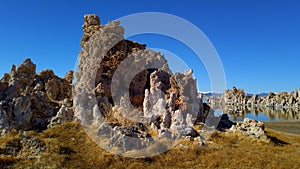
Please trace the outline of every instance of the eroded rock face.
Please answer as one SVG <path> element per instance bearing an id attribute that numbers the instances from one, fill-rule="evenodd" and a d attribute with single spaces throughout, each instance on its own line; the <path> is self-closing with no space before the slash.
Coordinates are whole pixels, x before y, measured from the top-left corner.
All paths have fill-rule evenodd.
<path id="1" fill-rule="evenodd" d="M 0 109 L 1 113 L 0 120 L 0 130 L 20 129 L 23 130 L 29 129 L 40 130 L 46 129 L 51 120 L 51 118 L 55 116 L 60 108 L 64 105 L 72 109 L 72 104 L 66 105 L 63 101 L 64 99 L 68 99 L 72 100 L 71 95 L 72 72 L 68 72 L 68 80 L 57 77 L 52 70 L 45 70 L 37 74 L 36 73 L 36 65 L 29 59 L 27 59 L 17 67 L 13 65 L 10 73 L 5 75 L 0 82 Z M 61 111 L 61 115 L 65 113 L 65 111 Z"/>
<path id="2" fill-rule="evenodd" d="M 159 53 L 145 48 L 145 45 L 139 44 L 135 42 L 124 40 L 124 31 L 117 21 L 102 25 L 94 15 L 86 15 L 84 21 L 84 30 L 90 25 L 88 18 L 97 20 L 94 23 L 99 25 L 93 25 L 93 34 L 85 31 L 82 43 L 83 49 L 80 53 L 79 58 L 78 72 L 76 72 L 76 77 L 77 81 L 74 88 L 74 95 L 75 115 L 81 122 L 85 126 L 93 125 L 99 128 L 97 133 L 105 137 L 110 136 L 113 138 L 110 144 L 118 147 L 125 144 L 127 137 L 126 138 L 119 132 L 113 131 L 111 124 L 116 124 L 120 130 L 123 126 L 132 127 L 135 122 L 140 122 L 147 128 L 151 127 L 162 135 L 171 135 L 161 131 L 167 131 L 172 134 L 171 138 L 189 136 L 194 137 L 198 136 L 197 132 L 192 129 L 195 121 L 204 121 L 203 106 L 202 99 L 198 96 L 196 84 L 196 80 L 192 76 L 193 71 L 189 70 L 183 73 L 177 73 L 173 74 L 170 70 L 166 59 Z M 134 137 L 139 148 L 141 147 L 144 137 Z M 136 133 L 144 133 L 140 130 L 132 130 Z M 124 149 L 130 149 L 130 144 L 124 147 Z"/>
<path id="3" fill-rule="evenodd" d="M 95 86 L 97 86 L 96 95 L 99 96 L 105 96 L 109 98 L 110 99 L 112 98 L 111 93 L 112 78 L 115 72 L 123 60 L 133 53 L 140 49 L 145 49 L 145 45 L 138 44 L 138 43 L 126 40 L 122 40 L 119 42 L 108 51 L 101 61 L 100 65 L 98 65 L 99 69 L 97 69 L 97 71 L 95 79 Z M 135 89 L 132 90 L 140 92 L 139 90 L 143 90 L 143 88 L 141 89 L 136 89 L 136 88 L 145 84 L 147 79 L 143 76 L 140 76 L 136 77 L 136 83 L 138 82 L 141 84 L 135 84 L 130 87 Z M 121 78 L 118 82 L 122 82 Z M 123 80 L 126 77 L 122 77 Z M 132 65 L 132 61 L 130 64 Z M 142 73 L 145 74 L 145 72 Z"/>
<path id="4" fill-rule="evenodd" d="M 76 73 L 76 82 L 73 89 L 74 109 L 76 118 L 80 120 L 83 125 L 89 125 L 95 123 L 100 123 L 103 116 L 107 117 L 111 115 L 109 105 L 108 103 L 110 95 L 109 87 L 110 88 L 109 82 L 111 70 L 118 58 L 113 59 L 114 56 L 112 56 L 114 52 L 111 53 L 111 57 L 107 57 L 107 59 L 105 59 L 106 54 L 116 45 L 120 42 L 121 46 L 125 45 L 125 43 L 122 43 L 124 30 L 119 26 L 119 22 L 110 22 L 109 24 L 100 26 L 100 22 L 99 25 L 100 29 L 94 33 L 82 44 L 83 50 L 80 52 L 78 60 L 78 70 Z M 107 60 L 107 70 L 103 66 L 105 65 L 99 66 Z M 87 20 L 86 19 L 84 24 L 89 24 Z M 93 108 L 98 105 L 99 105 L 99 109 Z M 85 18 L 89 18 L 91 16 L 85 16 Z M 107 102 L 98 102 L 105 100 Z M 100 115 L 98 111 L 102 112 Z"/>
<path id="5" fill-rule="evenodd" d="M 80 45 L 83 47 L 84 43 L 89 40 L 92 35 L 97 31 L 100 29 L 100 19 L 97 15 L 93 14 L 89 14 L 91 15 L 85 15 L 84 18 L 84 24 L 82 26 L 84 33 L 83 37 L 82 37 Z"/>

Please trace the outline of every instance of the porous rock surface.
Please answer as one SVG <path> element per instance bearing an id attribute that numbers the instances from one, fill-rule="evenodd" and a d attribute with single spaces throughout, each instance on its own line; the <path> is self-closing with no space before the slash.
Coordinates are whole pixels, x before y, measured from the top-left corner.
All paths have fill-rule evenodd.
<path id="1" fill-rule="evenodd" d="M 261 122 L 247 118 L 245 118 L 243 122 L 238 122 L 234 125 L 228 130 L 226 131 L 231 132 L 238 132 L 244 134 L 246 136 L 248 136 L 259 139 L 266 139 L 267 137 L 264 130 L 264 124 L 265 123 Z"/>
<path id="2" fill-rule="evenodd" d="M 73 112 L 72 107 L 72 97 L 71 88 L 73 72 L 68 72 L 65 78 L 61 78 L 55 75 L 52 70 L 46 70 L 36 73 L 36 66 L 30 59 L 26 59 L 17 67 L 13 65 L 10 72 L 5 74 L 4 75 L 0 82 L 0 127 L 1 133 L 11 129 L 20 129 L 22 130 L 31 129 L 40 131 L 47 128 L 47 126 L 51 123 L 51 119 L 56 116 L 58 112 L 65 115 L 66 111 Z M 61 118 L 61 121 L 70 120 L 74 119 L 72 113 L 66 113 L 70 115 Z"/>
<path id="3" fill-rule="evenodd" d="M 76 82 L 74 88 L 74 106 L 76 118 L 85 126 L 94 126 L 98 127 L 98 134 L 102 136 L 112 136 L 111 145 L 125 145 L 120 143 L 127 139 L 127 135 L 119 131 L 125 129 L 130 129 L 132 133 L 145 133 L 138 128 L 133 127 L 137 123 L 142 123 L 147 129 L 152 129 L 158 131 L 160 136 L 164 133 L 170 133 L 170 138 L 183 137 L 189 135 L 196 137 L 198 136 L 192 127 L 196 120 L 204 122 L 205 118 L 203 114 L 203 105 L 202 100 L 198 97 L 196 81 L 192 76 L 192 71 L 188 70 L 183 73 L 172 73 L 168 66 L 167 60 L 159 53 L 146 48 L 146 46 L 132 41 L 124 40 L 124 29 L 120 26 L 118 21 L 109 22 L 107 25 L 101 25 L 97 16 L 93 15 L 86 15 L 84 21 L 84 36 L 81 44 L 83 48 L 80 52 L 78 60 L 78 70 L 76 73 Z M 139 138 L 137 142 L 141 146 L 148 143 L 143 142 L 147 137 L 140 134 L 133 138 Z M 131 146 L 122 147 L 120 148 L 125 149 Z"/>

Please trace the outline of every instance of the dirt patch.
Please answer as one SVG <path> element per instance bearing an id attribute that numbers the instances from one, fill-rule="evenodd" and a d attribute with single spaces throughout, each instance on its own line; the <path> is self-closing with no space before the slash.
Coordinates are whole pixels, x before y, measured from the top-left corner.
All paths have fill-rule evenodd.
<path id="1" fill-rule="evenodd" d="M 300 121 L 277 121 L 275 122 L 264 122 L 265 126 L 270 129 L 278 131 L 283 132 L 299 135 L 300 135 Z"/>

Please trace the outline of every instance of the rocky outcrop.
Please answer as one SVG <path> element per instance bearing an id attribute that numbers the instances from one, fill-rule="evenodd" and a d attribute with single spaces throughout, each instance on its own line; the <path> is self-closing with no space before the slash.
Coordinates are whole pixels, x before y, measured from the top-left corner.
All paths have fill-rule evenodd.
<path id="1" fill-rule="evenodd" d="M 239 89 L 235 87 L 233 87 L 232 90 L 225 90 L 222 96 L 222 101 L 226 104 L 242 104 L 247 103 L 249 97 L 246 95 L 243 89 Z"/>
<path id="2" fill-rule="evenodd" d="M 54 74 L 53 70 L 45 70 L 37 74 L 36 73 L 36 65 L 29 59 L 27 59 L 17 67 L 13 65 L 9 74 L 5 74 L 0 83 L 0 129 L 4 132 L 11 129 L 19 129 L 23 130 L 27 129 L 40 130 L 46 129 L 53 117 L 56 116 L 61 107 L 67 107 L 72 110 L 72 104 L 71 85 L 73 77 L 72 76 L 72 72 L 68 72 L 66 78 L 60 78 Z M 74 118 L 62 118 L 62 121 L 69 119 L 70 121 Z M 62 110 L 61 109 L 60 114 L 65 114 L 66 111 Z"/>
<path id="3" fill-rule="evenodd" d="M 209 98 L 210 102 L 215 104 L 216 103 L 220 105 L 224 104 L 229 105 L 245 105 L 251 107 L 268 107 L 276 109 L 289 109 L 300 110 L 300 101 L 299 97 L 300 89 L 292 92 L 281 92 L 276 94 L 272 92 L 271 92 L 266 96 L 260 96 L 256 94 L 252 96 L 246 95 L 243 89 L 238 89 L 235 87 L 233 87 L 232 90 L 225 90 L 224 94 L 222 95 L 221 99 L 215 98 Z"/>
<path id="4" fill-rule="evenodd" d="M 237 122 L 237 124 L 232 126 L 229 130 L 226 131 L 231 132 L 238 132 L 244 134 L 244 135 L 259 139 L 267 139 L 267 137 L 264 130 L 264 123 L 256 121 L 257 120 L 252 120 L 248 118 L 245 118 L 243 122 Z"/>
<path id="5" fill-rule="evenodd" d="M 98 136 L 111 137 L 110 142 L 110 146 L 116 146 L 124 150 L 131 150 L 131 145 L 125 145 L 124 141 L 128 136 L 118 129 L 130 128 L 134 139 L 138 149 L 151 142 L 146 143 L 142 140 L 148 139 L 153 136 L 141 136 L 140 134 L 145 135 L 145 131 L 138 130 L 133 126 L 137 123 L 143 124 L 146 130 L 155 130 L 161 136 L 171 136 L 167 138 L 179 138 L 187 136 L 196 137 L 200 135 L 192 128 L 196 120 L 204 122 L 203 104 L 197 92 L 196 80 L 192 76 L 192 71 L 188 70 L 183 73 L 172 73 L 168 66 L 167 60 L 159 53 L 146 48 L 146 46 L 132 41 L 124 40 L 124 29 L 120 26 L 118 21 L 109 22 L 107 25 L 100 25 L 99 18 L 94 15 L 86 15 L 84 18 L 84 36 L 81 44 L 83 48 L 79 55 L 78 61 L 78 72 L 76 72 L 76 82 L 74 88 L 74 106 L 76 118 L 86 127 L 98 128 Z M 94 31 L 87 31 L 88 27 Z"/>
<path id="6" fill-rule="evenodd" d="M 169 69 L 165 58 L 160 54 L 145 48 L 145 46 L 128 40 L 123 40 L 123 28 L 119 26 L 119 22 L 111 22 L 106 25 L 100 25 L 99 18 L 94 15 L 86 15 L 84 18 L 84 37 L 88 36 L 83 42 L 83 49 L 80 53 L 79 60 L 79 68 L 77 74 L 77 81 L 74 89 L 80 91 L 88 89 L 92 89 L 85 94 L 95 91 L 96 101 L 99 106 L 101 114 L 105 117 L 114 115 L 104 109 L 108 106 L 102 104 L 110 104 L 114 105 L 113 110 L 122 112 L 125 117 L 127 112 L 131 112 L 134 108 L 143 108 L 143 115 L 147 116 L 169 114 L 164 112 L 170 107 L 170 111 L 181 108 L 184 114 L 191 113 L 196 119 L 202 106 L 200 100 L 197 96 L 196 85 L 196 81 L 192 77 L 192 71 L 188 71 L 184 74 L 176 73 L 174 76 Z M 84 119 L 88 125 L 94 118 L 92 113 L 78 114 L 79 119 Z M 96 77 L 85 76 L 85 67 L 90 69 L 95 68 L 93 73 Z M 86 35 L 85 29 L 90 26 L 97 27 L 96 31 L 90 31 L 95 33 Z M 94 47 L 96 44 L 100 45 L 111 44 L 115 44 L 106 50 L 105 46 Z M 80 118 L 89 114 L 91 117 Z M 124 100 L 131 101 L 124 104 Z M 97 53 L 97 57 L 91 54 Z M 109 30 L 110 34 L 104 33 Z M 94 84 L 89 82 L 94 81 Z M 128 91 L 128 84 L 129 86 L 129 94 Z M 74 101 L 79 104 L 80 102 Z"/>
<path id="7" fill-rule="evenodd" d="M 246 104 L 254 107 L 273 107 L 277 109 L 291 109 L 300 110 L 300 100 L 298 95 L 299 91 L 298 89 L 298 91 L 288 92 L 281 92 L 276 94 L 271 92 L 266 96 L 262 97 L 253 96 Z"/>
<path id="8" fill-rule="evenodd" d="M 300 103 L 299 96 L 300 90 L 296 90 L 292 92 L 281 92 L 276 94 L 272 92 L 268 94 L 259 94 L 249 95 L 245 93 L 243 89 L 239 89 L 234 87 L 230 90 L 225 90 L 221 97 L 217 96 L 206 96 L 206 103 L 210 105 L 213 109 L 220 109 L 224 112 L 231 115 L 234 119 L 239 118 L 243 118 L 247 114 L 251 112 L 256 115 L 260 113 L 267 115 L 271 119 L 278 119 L 291 120 L 300 119 Z"/>

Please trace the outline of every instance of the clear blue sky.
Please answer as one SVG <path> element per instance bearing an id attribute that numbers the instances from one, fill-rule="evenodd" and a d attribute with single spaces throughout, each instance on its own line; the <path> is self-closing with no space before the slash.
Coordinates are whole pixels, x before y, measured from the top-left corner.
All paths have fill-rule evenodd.
<path id="1" fill-rule="evenodd" d="M 205 33 L 215 47 L 221 59 L 226 73 L 227 85 L 230 89 L 234 85 L 241 88 L 250 93 L 255 93 L 273 91 L 291 91 L 295 88 L 300 88 L 299 70 L 300 66 L 300 3 L 295 0 L 278 1 L 274 0 L 265 1 L 257 0 L 225 0 L 200 1 L 192 0 L 162 0 L 143 1 L 133 0 L 127 1 L 121 0 L 117 1 L 97 0 L 75 0 L 71 1 L 55 0 L 12 0 L 8 1 L 1 1 L 0 8 L 0 55 L 1 59 L 0 66 L 0 75 L 9 71 L 12 64 L 18 65 L 26 58 L 31 58 L 37 65 L 38 71 L 48 68 L 54 70 L 56 74 L 63 76 L 69 70 L 73 70 L 80 48 L 80 40 L 82 33 L 83 14 L 94 13 L 99 15 L 102 23 L 130 14 L 140 12 L 161 12 L 173 14 L 185 19 L 194 24 Z M 142 35 L 130 38 L 145 44 L 150 48 L 162 48 L 170 51 L 181 57 L 189 67 L 195 70 L 195 75 L 198 81 L 200 91 L 210 91 L 210 85 L 208 75 L 201 63 L 195 63 L 190 59 L 193 54 L 187 47 L 175 40 L 166 37 L 153 35 Z"/>

